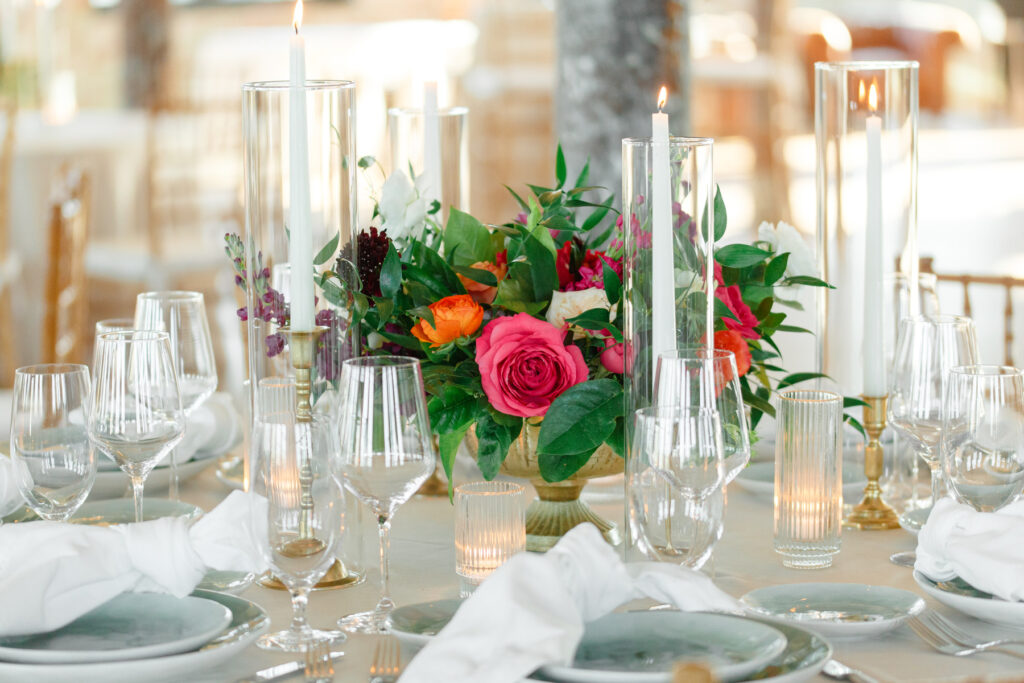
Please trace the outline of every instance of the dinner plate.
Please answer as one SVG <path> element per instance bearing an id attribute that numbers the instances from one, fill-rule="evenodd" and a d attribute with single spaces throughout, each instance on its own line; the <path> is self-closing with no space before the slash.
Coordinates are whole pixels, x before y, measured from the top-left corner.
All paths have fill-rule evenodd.
<path id="1" fill-rule="evenodd" d="M 925 608 L 925 602 L 920 597 L 908 591 L 889 587 L 847 583 L 799 583 L 764 587 L 747 593 L 739 600 L 749 612 L 768 619 L 795 622 L 827 637 L 858 638 L 878 635 L 897 627 L 907 618 L 921 613 Z"/>
<path id="2" fill-rule="evenodd" d="M 735 484 L 743 489 L 760 496 L 771 498 L 774 493 L 774 461 L 761 461 L 748 464 L 737 476 L 734 480 Z M 842 473 L 843 479 L 843 497 L 846 502 L 858 502 L 862 497 L 864 488 L 867 482 L 863 472 L 863 467 L 856 463 L 844 461 Z"/>
<path id="3" fill-rule="evenodd" d="M 244 464 L 242 458 L 237 456 L 224 456 L 218 461 L 215 472 L 215 475 L 220 482 L 231 489 L 242 490 L 244 487 Z"/>
<path id="4" fill-rule="evenodd" d="M 102 526 L 134 522 L 134 504 L 132 500 L 123 498 L 85 502 L 67 521 L 73 523 Z M 143 505 L 143 522 L 164 517 L 183 517 L 188 521 L 194 520 L 203 514 L 203 509 L 189 503 L 153 498 L 146 498 Z M 34 521 L 39 518 L 27 507 L 4 518 L 5 523 Z"/>
<path id="5" fill-rule="evenodd" d="M 716 680 L 735 681 L 761 669 L 787 647 L 785 636 L 772 626 L 729 615 L 670 611 L 613 612 L 587 624 L 570 666 L 548 665 L 538 670 L 543 677 L 568 683 L 670 683 L 673 664 L 680 661 L 699 661 L 709 665 Z"/>
<path id="6" fill-rule="evenodd" d="M 913 576 L 918 585 L 929 595 L 941 603 L 965 614 L 990 623 L 1015 628 L 1024 628 L 1024 602 L 1007 601 L 975 588 L 959 578 L 948 581 L 936 582 L 915 570 Z"/>
<path id="7" fill-rule="evenodd" d="M 0 661 L 0 681 L 32 681 L 36 683 L 97 683 L 113 681 L 181 681 L 196 673 L 210 670 L 238 655 L 268 628 L 270 621 L 266 612 L 254 603 L 239 597 L 215 592 L 196 590 L 193 595 L 222 605 L 230 611 L 230 623 L 199 649 L 172 655 L 142 659 L 80 664 L 29 664 Z"/>
<path id="8" fill-rule="evenodd" d="M 194 649 L 204 644 L 221 632 L 231 621 L 231 612 L 222 604 L 199 597 L 189 596 L 182 598 L 156 593 L 123 593 L 64 626 L 48 633 L 0 638 L 0 660 L 44 664 L 62 664 L 116 661 L 170 655 Z"/>

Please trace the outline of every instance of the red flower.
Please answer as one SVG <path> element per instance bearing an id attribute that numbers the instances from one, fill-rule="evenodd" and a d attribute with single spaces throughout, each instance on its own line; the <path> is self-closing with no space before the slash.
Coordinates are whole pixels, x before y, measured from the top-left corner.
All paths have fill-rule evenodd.
<path id="1" fill-rule="evenodd" d="M 759 339 L 760 335 L 754 329 L 758 324 L 758 320 L 750 308 L 743 300 L 739 285 L 732 285 L 728 287 L 722 287 L 724 283 L 720 263 L 714 262 L 716 285 L 715 297 L 723 302 L 737 319 L 723 318 L 724 323 L 728 329 L 736 332 L 746 339 Z"/>
<path id="2" fill-rule="evenodd" d="M 722 350 L 730 351 L 734 354 L 738 373 L 740 377 L 744 376 L 750 369 L 752 362 L 752 356 L 747 343 L 738 332 L 731 330 L 719 330 L 714 333 L 714 348 Z M 731 380 L 731 376 L 722 378 L 723 384 Z"/>
<path id="3" fill-rule="evenodd" d="M 603 251 L 591 250 L 585 250 L 582 242 L 577 237 L 567 241 L 558 251 L 556 255 L 556 269 L 559 280 L 559 290 L 564 291 L 575 291 L 592 288 L 604 288 L 603 280 L 604 264 L 608 265 L 621 279 L 622 275 L 622 260 L 608 257 Z"/>

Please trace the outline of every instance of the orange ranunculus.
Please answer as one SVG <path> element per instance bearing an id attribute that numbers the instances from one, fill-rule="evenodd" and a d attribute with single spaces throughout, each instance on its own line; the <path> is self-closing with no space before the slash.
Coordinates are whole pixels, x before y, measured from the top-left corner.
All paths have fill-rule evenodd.
<path id="1" fill-rule="evenodd" d="M 484 285 L 462 275 L 458 273 L 458 278 L 474 301 L 480 304 L 491 304 L 495 298 L 497 293 L 497 288 L 493 286 Z M 498 282 L 504 278 L 507 272 L 507 268 L 504 264 L 500 265 L 491 262 L 481 261 L 473 264 L 468 267 L 486 271 L 492 273 Z"/>
<path id="2" fill-rule="evenodd" d="M 749 371 L 752 361 L 752 356 L 747 341 L 743 338 L 739 332 L 732 330 L 719 330 L 714 333 L 714 348 L 733 352 L 739 376 L 741 377 Z M 733 378 L 727 376 L 724 381 L 728 381 Z"/>
<path id="3" fill-rule="evenodd" d="M 417 339 L 428 343 L 435 348 L 461 337 L 473 334 L 481 326 L 484 310 L 470 295 L 454 295 L 443 298 L 428 306 L 434 317 L 436 328 L 423 318 L 410 330 Z"/>

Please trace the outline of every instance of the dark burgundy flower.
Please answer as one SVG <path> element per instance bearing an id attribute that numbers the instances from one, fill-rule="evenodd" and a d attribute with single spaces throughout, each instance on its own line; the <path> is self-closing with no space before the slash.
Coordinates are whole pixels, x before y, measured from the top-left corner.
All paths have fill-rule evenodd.
<path id="1" fill-rule="evenodd" d="M 376 227 L 371 226 L 368 230 L 360 233 L 356 239 L 356 268 L 362 284 L 362 293 L 368 296 L 381 296 L 380 281 L 380 274 L 383 263 L 392 241 L 387 237 L 386 230 L 378 231 Z M 339 256 L 339 260 L 352 260 L 351 247 L 347 247 Z M 344 264 L 338 263 L 335 268 L 335 272 L 344 272 Z"/>
<path id="2" fill-rule="evenodd" d="M 267 348 L 267 357 L 273 357 L 279 354 L 283 351 L 286 342 L 284 335 L 280 333 L 275 333 L 266 337 L 265 341 Z"/>

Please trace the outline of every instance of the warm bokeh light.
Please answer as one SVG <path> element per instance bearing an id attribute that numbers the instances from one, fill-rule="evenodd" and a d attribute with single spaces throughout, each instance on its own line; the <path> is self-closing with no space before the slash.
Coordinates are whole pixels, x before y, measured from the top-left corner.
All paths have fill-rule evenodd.
<path id="1" fill-rule="evenodd" d="M 868 104 L 870 111 L 875 112 L 878 108 L 878 95 L 876 83 L 873 81 L 869 89 L 868 98 Z"/>
<path id="2" fill-rule="evenodd" d="M 303 14 L 303 4 L 302 0 L 297 0 L 293 15 L 293 27 L 297 35 L 302 24 Z"/>
<path id="3" fill-rule="evenodd" d="M 663 85 L 659 91 L 657 105 L 659 112 L 664 108 L 667 102 L 667 87 Z"/>

